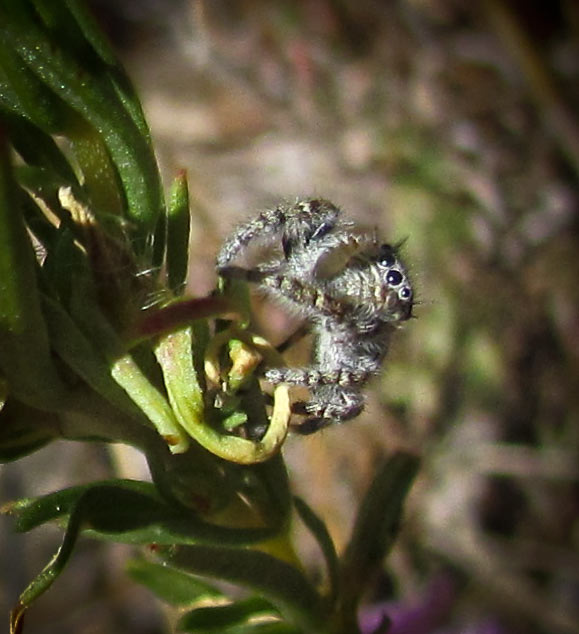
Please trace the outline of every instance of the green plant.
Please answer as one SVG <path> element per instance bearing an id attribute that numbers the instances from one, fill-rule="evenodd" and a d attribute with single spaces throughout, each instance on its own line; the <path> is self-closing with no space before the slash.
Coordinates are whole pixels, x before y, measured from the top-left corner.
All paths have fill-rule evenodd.
<path id="1" fill-rule="evenodd" d="M 404 498 L 418 467 L 416 458 L 402 452 L 391 457 L 379 471 L 360 510 L 349 545 L 339 559 L 325 526 L 303 500 L 293 499 L 280 449 L 288 429 L 289 403 L 286 387 L 276 388 L 271 415 L 253 370 L 261 360 L 281 362 L 274 348 L 247 329 L 247 290 L 242 282 L 222 287 L 212 297 L 188 299 L 182 295 L 188 273 L 189 211 L 186 176 L 179 173 L 165 203 L 146 122 L 129 80 L 83 6 L 75 0 L 0 0 L 0 461 L 14 461 L 57 439 L 130 444 L 145 453 L 153 482 L 115 479 L 68 488 L 40 498 L 19 500 L 3 506 L 21 532 L 55 520 L 65 526 L 63 546 L 22 594 L 11 615 L 11 633 L 22 632 L 24 614 L 36 598 L 47 590 L 66 566 L 79 535 L 145 546 L 146 556 L 130 563 L 129 574 L 168 602 L 184 609 L 178 628 L 183 631 L 266 632 L 357 632 L 356 610 L 368 580 L 379 567 L 395 536 Z M 295 511 L 317 540 L 327 562 L 327 580 L 321 589 L 308 579 L 290 541 L 290 522 Z M 199 577 L 230 581 L 252 591 L 248 598 L 225 598 L 224 592 Z M 211 396 L 224 380 L 228 385 L 227 400 Z M 156 299 L 154 308 L 141 309 L 151 296 Z"/>

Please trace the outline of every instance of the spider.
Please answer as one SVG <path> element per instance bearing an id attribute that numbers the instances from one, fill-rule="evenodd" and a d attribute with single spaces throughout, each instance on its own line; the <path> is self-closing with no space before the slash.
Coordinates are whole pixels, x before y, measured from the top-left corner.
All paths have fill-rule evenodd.
<path id="1" fill-rule="evenodd" d="M 376 234 L 357 231 L 353 223 L 343 218 L 339 208 L 325 199 L 308 199 L 263 212 L 236 228 L 223 245 L 217 257 L 217 270 L 221 276 L 242 278 L 255 283 L 270 296 L 304 319 L 314 335 L 311 365 L 304 367 L 279 367 L 266 370 L 265 379 L 274 384 L 285 383 L 309 388 L 310 400 L 293 404 L 292 411 L 307 417 L 295 430 L 302 434 L 310 434 L 333 423 L 349 420 L 359 415 L 364 406 L 363 386 L 379 370 L 388 350 L 392 334 L 412 313 L 413 291 L 405 268 L 398 255 L 399 247 L 377 242 Z M 278 249 L 279 255 L 248 270 L 230 264 L 255 240 L 264 240 Z"/>

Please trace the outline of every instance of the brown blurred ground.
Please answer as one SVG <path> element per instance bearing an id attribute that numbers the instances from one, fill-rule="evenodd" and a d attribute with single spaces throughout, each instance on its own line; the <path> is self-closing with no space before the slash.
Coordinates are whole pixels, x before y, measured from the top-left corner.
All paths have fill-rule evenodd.
<path id="1" fill-rule="evenodd" d="M 407 632 L 579 632 L 579 265 L 578 255 L 579 93 L 579 10 L 572 0 L 549 3 L 429 1 L 250 0 L 94 2 L 94 6 L 140 90 L 166 181 L 182 166 L 189 171 L 194 217 L 190 291 L 202 295 L 214 285 L 212 262 L 220 241 L 236 221 L 282 199 L 313 194 L 329 197 L 361 222 L 376 227 L 393 241 L 408 238 L 404 248 L 419 294 L 418 316 L 401 331 L 383 376 L 373 384 L 366 413 L 355 422 L 306 438 L 289 438 L 286 453 L 294 486 L 325 519 L 339 546 L 344 544 L 358 502 L 378 461 L 393 448 L 406 447 L 424 454 L 424 469 L 411 498 L 400 544 L 388 563 L 374 599 L 419 603 L 432 579 L 450 579 L 453 597 L 438 623 Z M 146 596 L 123 579 L 121 550 L 87 543 L 58 584 L 30 615 L 28 632 L 160 632 L 162 627 Z M 38 494 L 37 477 L 59 463 L 52 488 L 105 475 L 118 461 L 93 448 L 59 444 L 19 465 L 3 468 L 0 484 L 13 495 Z M 2 556 L 0 574 L 15 571 L 0 592 L 0 604 L 6 604 L 49 556 L 59 534 L 12 539 L 2 525 L 1 552 L 20 554 L 12 564 Z M 275 341 L 282 341 L 289 325 L 285 316 L 268 308 L 268 323 L 260 326 Z M 301 547 L 314 572 L 319 558 L 307 540 Z M 142 471 L 123 455 L 119 464 L 126 474 Z M 306 353 L 297 349 L 295 363 Z"/>

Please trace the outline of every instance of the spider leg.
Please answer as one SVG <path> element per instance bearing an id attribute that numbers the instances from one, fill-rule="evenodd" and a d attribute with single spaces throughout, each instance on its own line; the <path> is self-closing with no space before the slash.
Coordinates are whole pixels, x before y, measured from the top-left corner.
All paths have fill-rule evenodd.
<path id="1" fill-rule="evenodd" d="M 292 430 L 296 433 L 302 435 L 311 435 L 324 428 L 331 425 L 334 421 L 332 419 L 318 418 L 309 418 L 299 424 L 292 426 Z"/>
<path id="2" fill-rule="evenodd" d="M 309 366 L 311 367 L 295 368 L 285 367 L 271 368 L 266 371 L 264 376 L 267 381 L 275 384 L 284 383 L 301 386 L 310 387 L 322 386 L 327 385 L 341 387 L 346 387 L 359 385 L 365 383 L 370 377 L 375 369 L 351 369 L 347 368 L 323 370 L 318 366 Z"/>
<path id="3" fill-rule="evenodd" d="M 248 280 L 257 282 L 275 296 L 289 304 L 299 312 L 304 313 L 307 318 L 315 317 L 328 318 L 335 322 L 360 328 L 360 318 L 359 309 L 342 296 L 335 296 L 307 281 L 284 275 L 262 275 L 252 272 Z M 369 325 L 361 327 L 365 331 L 370 331 L 374 328 L 373 320 L 369 315 Z"/>
<path id="4" fill-rule="evenodd" d="M 305 323 L 300 326 L 280 344 L 275 348 L 281 355 L 285 352 L 290 348 L 297 343 L 310 332 L 310 327 Z"/>
<path id="5" fill-rule="evenodd" d="M 341 299 L 337 298 L 308 282 L 292 277 L 281 274 L 270 274 L 266 271 L 262 271 L 259 267 L 251 269 L 235 266 L 226 266 L 218 269 L 219 274 L 225 277 L 233 279 L 240 279 L 259 284 L 267 289 L 273 295 L 290 302 L 299 311 L 306 312 L 308 316 L 320 316 L 331 317 L 342 320 L 346 317 L 348 313 L 353 311 L 353 307 Z"/>
<path id="6" fill-rule="evenodd" d="M 282 234 L 282 248 L 287 259 L 296 245 L 307 245 L 311 239 L 318 239 L 333 229 L 338 221 L 340 210 L 328 201 L 321 199 L 300 201 L 293 205 L 281 205 L 271 210 L 265 210 L 249 221 L 238 226 L 224 243 L 217 257 L 217 268 L 224 268 L 237 256 L 242 249 L 255 239 L 259 239 L 269 235 Z"/>
<path id="7" fill-rule="evenodd" d="M 269 263 L 264 265 L 260 265 L 252 269 L 249 269 L 233 265 L 221 267 L 217 269 L 218 274 L 223 277 L 230 279 L 244 280 L 248 282 L 261 283 L 264 278 L 276 273 L 280 270 L 273 265 L 270 267 Z"/>
<path id="8" fill-rule="evenodd" d="M 360 414 L 364 406 L 364 397 L 358 389 L 350 389 L 337 386 L 327 386 L 316 391 L 310 401 L 295 404 L 293 409 L 295 413 L 305 414 L 308 418 L 300 424 L 295 426 L 295 432 L 305 435 L 310 434 L 333 423 L 340 422 L 356 417 Z"/>

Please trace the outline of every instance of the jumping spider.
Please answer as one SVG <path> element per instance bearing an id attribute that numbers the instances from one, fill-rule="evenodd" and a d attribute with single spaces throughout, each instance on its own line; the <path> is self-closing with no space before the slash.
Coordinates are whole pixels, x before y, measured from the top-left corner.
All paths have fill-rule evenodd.
<path id="1" fill-rule="evenodd" d="M 265 372 L 265 379 L 274 384 L 283 383 L 309 387 L 311 396 L 309 401 L 294 404 L 293 411 L 308 417 L 297 429 L 299 433 L 310 434 L 334 422 L 341 422 L 355 417 L 362 411 L 364 404 L 363 387 L 370 377 L 378 372 L 388 349 L 391 336 L 401 323 L 411 317 L 413 302 L 413 291 L 405 268 L 398 256 L 398 247 L 379 243 L 375 234 L 356 232 L 352 223 L 342 218 L 340 209 L 327 200 L 309 199 L 263 212 L 237 228 L 224 243 L 217 258 L 217 269 L 222 276 L 242 278 L 255 283 L 271 296 L 305 319 L 315 337 L 311 365 L 303 368 L 273 367 Z M 249 270 L 230 265 L 251 241 L 259 239 L 280 248 L 278 256 Z"/>

